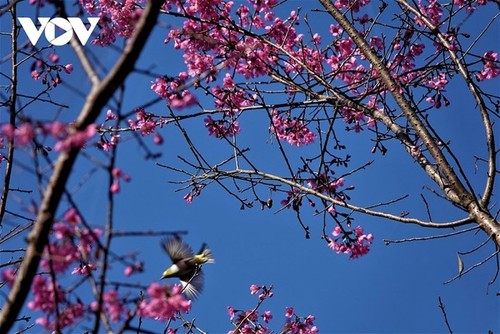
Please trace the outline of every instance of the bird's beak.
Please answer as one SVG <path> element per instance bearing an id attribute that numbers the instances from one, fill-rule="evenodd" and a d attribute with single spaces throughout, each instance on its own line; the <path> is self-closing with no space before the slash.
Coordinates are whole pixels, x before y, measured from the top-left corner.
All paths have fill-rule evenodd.
<path id="1" fill-rule="evenodd" d="M 163 279 L 167 277 L 171 272 L 171 271 L 172 270 L 168 269 L 164 271 L 160 279 Z"/>

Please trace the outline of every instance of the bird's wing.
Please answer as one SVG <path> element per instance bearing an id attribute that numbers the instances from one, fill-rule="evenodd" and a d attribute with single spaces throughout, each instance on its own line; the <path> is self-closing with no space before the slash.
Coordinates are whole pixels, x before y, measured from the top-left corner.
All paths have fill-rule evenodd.
<path id="1" fill-rule="evenodd" d="M 175 263 L 182 259 L 188 258 L 193 256 L 193 252 L 190 246 L 184 242 L 182 240 L 180 237 L 170 237 L 172 238 L 167 238 L 163 240 L 162 245 L 164 249 L 171 259 L 173 263 Z"/>
<path id="2" fill-rule="evenodd" d="M 182 285 L 183 289 L 183 293 L 190 299 L 195 299 L 199 296 L 203 289 L 204 281 L 203 273 L 199 267 L 197 270 L 194 270 L 187 275 L 180 277 L 180 281 Z"/>

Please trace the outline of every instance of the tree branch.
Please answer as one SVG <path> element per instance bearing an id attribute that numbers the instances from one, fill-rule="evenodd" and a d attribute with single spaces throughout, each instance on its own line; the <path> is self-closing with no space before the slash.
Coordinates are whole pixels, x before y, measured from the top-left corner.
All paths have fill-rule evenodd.
<path id="1" fill-rule="evenodd" d="M 42 252 L 48 241 L 48 235 L 51 228 L 55 214 L 74 163 L 80 150 L 79 148 L 73 148 L 66 152 L 62 153 L 58 159 L 48 185 L 32 231 L 28 237 L 28 246 L 24 260 L 18 271 L 15 281 L 0 315 L 0 332 L 7 333 L 15 321 L 28 295 L 33 278 L 37 270 Z M 136 27 L 134 34 L 129 40 L 122 55 L 103 81 L 94 85 L 86 100 L 75 125 L 76 130 L 82 130 L 95 121 L 102 109 L 118 87 L 132 70 L 151 32 L 156 24 L 157 18 L 162 2 L 151 0 L 145 9 Z"/>
<path id="2" fill-rule="evenodd" d="M 418 219 L 402 217 L 388 213 L 367 209 L 366 207 L 358 206 L 333 198 L 315 190 L 293 181 L 279 176 L 256 170 L 251 170 L 237 169 L 239 170 L 223 171 L 214 171 L 210 173 L 204 173 L 197 176 L 193 176 L 192 179 L 219 179 L 224 177 L 237 178 L 241 175 L 256 175 L 261 177 L 265 180 L 270 180 L 285 184 L 298 189 L 304 193 L 312 195 L 335 205 L 347 208 L 360 213 L 392 220 L 395 221 L 408 224 L 414 224 L 425 227 L 438 228 L 449 228 L 461 226 L 471 223 L 472 219 L 468 218 L 446 223 L 426 222 Z"/>

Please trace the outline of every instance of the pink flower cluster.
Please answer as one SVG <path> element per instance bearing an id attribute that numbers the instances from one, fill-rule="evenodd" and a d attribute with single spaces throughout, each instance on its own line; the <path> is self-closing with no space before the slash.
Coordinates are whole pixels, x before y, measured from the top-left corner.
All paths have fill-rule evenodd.
<path id="1" fill-rule="evenodd" d="M 259 293 L 259 300 L 263 301 L 264 300 L 269 297 L 269 298 L 273 297 L 272 287 L 262 286 L 260 286 L 253 284 L 250 287 L 250 292 L 251 294 L 255 294 Z"/>
<path id="2" fill-rule="evenodd" d="M 232 116 L 235 112 L 240 110 L 245 107 L 252 105 L 254 103 L 255 97 L 251 96 L 244 90 L 238 87 L 233 80 L 232 76 L 228 72 L 223 79 L 223 84 L 222 88 L 219 86 L 212 88 L 212 93 L 215 98 L 215 105 L 218 110 L 223 110 L 227 109 L 227 113 Z"/>
<path id="3" fill-rule="evenodd" d="M 274 110 L 272 116 L 272 123 L 270 127 L 271 133 L 275 134 L 277 138 L 281 140 L 286 141 L 291 145 L 297 146 L 297 147 L 313 143 L 317 135 L 311 131 L 305 126 L 303 121 L 296 119 L 285 118 L 280 116 L 277 110 Z"/>
<path id="4" fill-rule="evenodd" d="M 287 192 L 287 198 L 280 201 L 280 204 L 284 207 L 288 208 L 292 207 L 294 211 L 298 211 L 300 206 L 302 205 L 302 198 L 303 196 L 301 192 L 298 188 L 292 188 L 291 190 Z"/>
<path id="5" fill-rule="evenodd" d="M 131 180 L 130 176 L 124 173 L 123 172 L 120 168 L 113 168 L 112 173 L 113 181 L 110 190 L 113 193 L 119 193 L 120 191 L 120 179 L 122 179 L 126 182 L 128 182 Z"/>
<path id="6" fill-rule="evenodd" d="M 87 141 L 96 134 L 96 127 L 92 124 L 88 126 L 83 130 L 79 131 L 75 130 L 71 125 L 62 123 L 57 121 L 53 122 L 32 124 L 32 123 L 25 121 L 17 127 L 15 127 L 10 124 L 3 124 L 0 128 L 0 136 L 7 141 L 13 141 L 16 146 L 21 147 L 26 146 L 33 142 L 37 134 L 53 137 L 56 141 L 56 143 L 54 147 L 56 151 L 66 152 L 73 148 L 80 148 L 84 147 Z M 50 151 L 50 147 L 45 147 L 43 148 Z"/>
<path id="7" fill-rule="evenodd" d="M 55 87 L 63 82 L 62 81 L 60 74 L 62 71 L 69 74 L 73 71 L 73 64 L 59 65 L 56 64 L 59 62 L 59 57 L 55 52 L 47 54 L 48 61 L 45 61 L 41 58 L 39 58 L 31 64 L 30 70 L 31 72 L 31 77 L 35 80 L 41 80 L 42 84 L 50 84 L 50 86 Z"/>
<path id="8" fill-rule="evenodd" d="M 442 8 L 438 0 L 429 0 L 427 5 L 419 4 L 419 9 L 421 14 L 429 20 L 434 26 L 438 26 L 442 17 L 443 13 Z M 421 26 L 425 26 L 425 23 L 416 15 L 414 19 L 417 24 Z"/>
<path id="9" fill-rule="evenodd" d="M 169 122 L 161 117 L 156 117 L 156 116 L 150 113 L 146 113 L 144 109 L 138 108 L 136 111 L 136 120 L 128 120 L 129 126 L 131 129 L 140 131 L 142 136 L 153 134 L 153 142 L 158 145 L 161 145 L 163 142 L 163 138 L 155 131 L 157 126 L 161 127 Z M 158 120 L 154 119 L 158 118 Z"/>
<path id="10" fill-rule="evenodd" d="M 13 283 L 14 283 L 16 274 L 16 270 L 13 268 L 9 268 L 3 271 L 2 271 L 0 276 L 2 281 L 10 287 L 12 287 Z"/>
<path id="11" fill-rule="evenodd" d="M 202 190 L 205 186 L 205 184 L 201 183 L 194 183 L 190 186 L 192 186 L 191 190 L 183 197 L 185 201 L 189 204 L 191 204 L 194 198 L 200 195 Z"/>
<path id="12" fill-rule="evenodd" d="M 329 247 L 338 253 L 350 254 L 350 258 L 354 259 L 367 254 L 370 250 L 370 245 L 373 241 L 373 235 L 369 234 L 367 235 L 363 233 L 363 228 L 359 226 L 355 228 L 354 232 L 348 231 L 344 231 L 341 227 L 337 225 L 332 232 L 333 237 L 343 236 L 335 239 L 330 239 L 328 243 Z"/>
<path id="13" fill-rule="evenodd" d="M 81 302 L 71 303 L 68 299 L 65 290 L 60 287 L 57 282 L 55 282 L 40 275 L 35 277 L 33 281 L 32 288 L 33 299 L 27 305 L 29 309 L 40 311 L 48 314 L 46 316 L 37 318 L 36 323 L 52 330 L 59 330 L 73 324 L 73 323 L 84 315 L 84 307 Z M 56 317 L 52 320 L 51 320 L 53 316 Z"/>
<path id="14" fill-rule="evenodd" d="M 72 274 L 88 275 L 92 271 L 96 269 L 96 265 L 92 263 L 92 249 L 94 248 L 98 238 L 102 235 L 102 231 L 96 228 L 92 231 L 81 225 L 81 219 L 77 214 L 75 209 L 69 209 L 66 213 L 62 221 L 54 223 L 51 233 L 52 237 L 44 250 L 40 265 L 44 270 L 49 271 L 53 270 L 54 274 L 63 273 L 71 266 L 75 266 Z"/>
<path id="15" fill-rule="evenodd" d="M 315 317 L 313 315 L 309 315 L 304 318 L 300 318 L 302 317 L 296 315 L 292 307 L 286 307 L 285 312 L 285 316 L 287 319 L 287 321 L 282 332 L 292 334 L 314 334 L 319 332 L 319 330 L 314 324 Z"/>
<path id="16" fill-rule="evenodd" d="M 103 311 L 108 315 L 110 320 L 115 323 L 119 321 L 128 311 L 124 305 L 124 301 L 119 296 L 117 291 L 111 290 L 112 291 L 107 291 L 103 293 Z M 95 312 L 98 311 L 98 305 L 97 301 L 93 301 L 90 306 L 91 310 Z"/>
<path id="17" fill-rule="evenodd" d="M 483 55 L 482 60 L 484 64 L 484 67 L 482 71 L 476 75 L 477 80 L 481 81 L 486 80 L 492 79 L 496 77 L 500 74 L 500 69 L 498 65 L 498 53 L 492 51 L 488 51 Z"/>
<path id="18" fill-rule="evenodd" d="M 228 306 L 228 313 L 232 322 L 239 331 L 238 333 L 255 333 L 264 334 L 271 333 L 270 329 L 260 323 L 259 322 L 259 313 L 257 310 L 253 309 L 245 311 L 241 310 L 237 310 L 230 306 Z M 260 286 L 253 284 L 250 287 L 250 294 L 259 294 L 259 298 L 260 302 L 264 301 L 267 297 L 271 298 L 273 296 L 272 287 Z M 271 311 L 265 311 L 260 316 L 266 325 L 273 317 Z M 227 333 L 237 333 L 234 331 L 230 331 Z"/>
<path id="19" fill-rule="evenodd" d="M 174 80 L 168 81 L 167 78 L 163 77 L 156 78 L 155 82 L 151 85 L 151 89 L 157 94 L 164 99 L 166 99 L 169 105 L 174 108 L 180 109 L 189 107 L 195 105 L 197 101 L 196 97 L 189 91 L 181 88 L 185 84 L 186 74 L 181 73 L 178 80 Z"/>
<path id="20" fill-rule="evenodd" d="M 231 119 L 229 121 L 228 119 L 214 120 L 209 114 L 204 120 L 205 126 L 208 130 L 208 134 L 217 138 L 223 138 L 232 137 L 239 133 L 240 129 L 239 122 Z"/>
<path id="21" fill-rule="evenodd" d="M 140 108 L 139 107 L 136 111 L 136 120 L 128 120 L 130 128 L 137 130 L 140 130 L 141 134 L 141 135 L 145 136 L 150 134 L 153 133 L 155 128 L 157 124 L 152 114 L 150 114 L 146 113 L 144 109 Z"/>
<path id="22" fill-rule="evenodd" d="M 345 181 L 343 177 L 337 178 L 339 179 L 331 180 L 325 173 L 321 173 L 317 177 L 313 179 L 309 179 L 307 182 L 308 187 L 312 189 L 321 193 L 331 195 L 336 194 L 338 189 L 344 186 L 344 181 Z"/>
<path id="23" fill-rule="evenodd" d="M 340 110 L 344 120 L 347 124 L 353 124 L 355 125 L 351 128 L 347 128 L 350 130 L 354 130 L 355 132 L 359 132 L 363 130 L 363 126 L 366 121 L 366 117 L 364 113 L 362 112 L 349 107 L 341 107 Z M 371 125 L 370 122 L 369 125 Z"/>
<path id="24" fill-rule="evenodd" d="M 265 299 L 273 296 L 272 287 L 253 285 L 249 286 L 251 294 L 259 294 L 259 303 L 257 307 L 249 310 L 238 310 L 230 306 L 227 308 L 230 319 L 237 330 L 232 330 L 227 333 L 230 334 L 243 333 L 248 334 L 267 334 L 272 332 L 269 328 L 263 325 L 264 322 L 267 325 L 274 317 L 271 311 L 265 311 L 259 316 L 258 308 Z M 301 334 L 316 334 L 319 330 L 314 324 L 315 317 L 311 315 L 304 318 L 296 315 L 292 307 L 287 307 L 285 310 L 286 323 L 280 333 Z M 262 318 L 263 324 L 259 319 Z"/>
<path id="25" fill-rule="evenodd" d="M 105 135 L 106 131 L 105 126 L 106 122 L 114 120 L 118 119 L 117 118 L 117 116 L 111 111 L 113 110 L 108 110 L 106 114 L 106 117 L 104 121 L 101 125 L 100 127 L 101 135 L 101 140 L 97 142 L 97 146 L 105 151 L 109 151 L 119 143 L 120 135 L 116 133 L 111 133 L 110 138 L 109 140 Z"/>
<path id="26" fill-rule="evenodd" d="M 181 292 L 183 287 L 179 285 L 169 286 L 165 285 L 163 286 L 155 282 L 154 282 L 148 287 L 147 291 L 149 297 L 141 302 L 139 307 L 138 314 L 143 317 L 163 321 L 175 318 L 176 313 L 179 312 L 188 313 L 191 307 L 191 301 L 185 299 Z"/>
<path id="27" fill-rule="evenodd" d="M 54 147 L 56 151 L 68 152 L 70 150 L 74 148 L 81 148 L 85 146 L 86 142 L 96 134 L 96 127 L 93 123 L 81 131 L 71 131 L 67 134 L 66 138 L 59 140 Z"/>
<path id="28" fill-rule="evenodd" d="M 138 261 L 132 265 L 128 265 L 125 269 L 124 271 L 124 275 L 128 277 L 135 273 L 140 273 L 144 271 L 144 263 L 140 261 Z"/>
<path id="29" fill-rule="evenodd" d="M 137 5 L 135 0 L 123 0 L 119 1 L 115 0 L 80 0 L 81 4 L 89 14 L 94 15 L 98 14 L 100 31 L 96 39 L 92 41 L 92 44 L 103 46 L 111 44 L 115 42 L 117 36 L 128 38 L 132 35 L 136 24 L 142 13 L 141 7 Z"/>
<path id="30" fill-rule="evenodd" d="M 483 6 L 487 4 L 488 0 L 455 0 L 453 1 L 454 5 L 458 5 L 461 8 L 467 6 L 466 9 L 468 13 L 472 12 L 478 8 L 473 5 Z"/>
<path id="31" fill-rule="evenodd" d="M 438 75 L 431 79 L 427 80 L 427 86 L 437 91 L 437 93 L 433 96 L 428 96 L 426 99 L 427 102 L 431 103 L 434 107 L 439 108 L 442 106 L 441 99 L 443 98 L 445 106 L 449 105 L 449 101 L 442 95 L 441 91 L 445 89 L 445 88 L 448 83 L 446 76 L 446 74 L 442 73 L 438 73 Z"/>
<path id="32" fill-rule="evenodd" d="M 339 9 L 347 9 L 351 10 L 356 13 L 363 7 L 369 4 L 371 0 L 336 0 L 335 2 L 335 6 Z"/>

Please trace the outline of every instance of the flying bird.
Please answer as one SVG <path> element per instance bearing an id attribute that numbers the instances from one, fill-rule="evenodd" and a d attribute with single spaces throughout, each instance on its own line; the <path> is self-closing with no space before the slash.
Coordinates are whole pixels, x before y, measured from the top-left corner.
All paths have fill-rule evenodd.
<path id="1" fill-rule="evenodd" d="M 213 256 L 211 251 L 205 243 L 203 243 L 200 250 L 197 254 L 193 254 L 192 248 L 179 237 L 177 236 L 164 239 L 162 243 L 162 246 L 170 258 L 173 264 L 163 272 L 161 279 L 173 277 L 179 278 L 183 288 L 183 293 L 190 299 L 196 299 L 202 291 L 204 282 L 203 273 L 201 270 L 201 265 L 205 263 L 215 263 Z"/>

